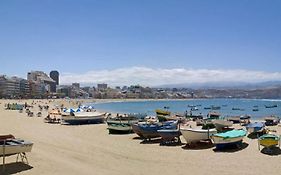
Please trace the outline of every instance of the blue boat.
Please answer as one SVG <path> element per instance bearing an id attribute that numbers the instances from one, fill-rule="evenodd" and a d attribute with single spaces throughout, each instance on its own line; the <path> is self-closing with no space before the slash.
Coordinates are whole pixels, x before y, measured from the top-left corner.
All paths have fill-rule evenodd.
<path id="1" fill-rule="evenodd" d="M 249 134 L 254 133 L 263 132 L 265 125 L 264 123 L 260 122 L 256 122 L 252 123 L 249 123 L 246 127 L 247 130 Z"/>
<path id="2" fill-rule="evenodd" d="M 160 137 L 160 133 L 156 131 L 163 129 L 168 129 L 173 130 L 171 129 L 176 129 L 177 127 L 178 122 L 174 120 L 175 121 L 169 121 L 162 123 L 161 122 L 153 124 L 139 124 L 138 127 L 140 135 L 145 139 L 148 139 Z"/>
<path id="3" fill-rule="evenodd" d="M 161 140 L 162 140 L 161 144 L 167 144 L 173 142 L 177 140 L 178 143 L 180 143 L 180 138 L 179 138 L 181 134 L 179 129 L 162 129 L 157 131 L 160 136 L 161 136 Z"/>

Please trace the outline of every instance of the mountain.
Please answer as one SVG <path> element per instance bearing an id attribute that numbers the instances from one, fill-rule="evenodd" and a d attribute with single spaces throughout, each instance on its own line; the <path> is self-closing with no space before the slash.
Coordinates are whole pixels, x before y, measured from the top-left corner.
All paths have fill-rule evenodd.
<path id="1" fill-rule="evenodd" d="M 175 84 L 169 84 L 157 86 L 156 88 L 183 88 L 202 89 L 254 89 L 267 88 L 280 87 L 281 85 L 281 81 L 270 81 L 254 83 L 242 82 L 232 82 L 228 81 L 230 82 L 217 82 L 199 83 L 193 83 Z"/>

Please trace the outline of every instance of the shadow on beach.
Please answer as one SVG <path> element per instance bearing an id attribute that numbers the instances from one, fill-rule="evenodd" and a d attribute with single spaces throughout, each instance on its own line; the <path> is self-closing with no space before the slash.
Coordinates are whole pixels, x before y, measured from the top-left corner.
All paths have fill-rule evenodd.
<path id="1" fill-rule="evenodd" d="M 230 153 L 232 153 L 240 151 L 247 148 L 249 145 L 250 144 L 246 143 L 243 142 L 241 146 L 238 147 L 237 145 L 230 145 L 222 149 L 216 149 L 216 148 L 212 150 L 215 152 Z"/>
<path id="2" fill-rule="evenodd" d="M 25 171 L 32 169 L 33 167 L 24 163 L 20 162 L 16 162 L 14 163 L 10 163 L 5 165 L 5 171 L 3 171 L 3 165 L 0 165 L 0 174 L 3 175 L 8 175 L 15 174 Z"/>
<path id="3" fill-rule="evenodd" d="M 278 147 L 273 147 L 271 148 L 264 148 L 261 150 L 261 154 L 262 153 L 266 155 L 272 156 L 276 156 L 281 155 L 281 149 Z"/>
<path id="4" fill-rule="evenodd" d="M 134 132 L 122 131 L 109 131 L 109 133 L 108 131 L 109 135 L 127 135 L 134 134 Z"/>
<path id="5" fill-rule="evenodd" d="M 131 139 L 135 140 L 143 140 L 143 138 L 139 136 L 137 136 Z"/>
<path id="6" fill-rule="evenodd" d="M 259 137 L 259 135 L 255 133 L 251 133 L 250 135 L 249 133 L 247 137 L 250 139 L 258 139 Z"/>
<path id="7" fill-rule="evenodd" d="M 190 144 L 185 144 L 182 148 L 182 149 L 187 150 L 198 150 L 209 149 L 215 146 L 211 143 L 213 142 L 207 141 L 203 142 L 203 141 L 199 142 Z"/>
<path id="8" fill-rule="evenodd" d="M 140 144 L 160 144 L 162 140 L 160 139 L 162 138 L 154 138 L 156 139 L 152 139 L 150 140 L 146 139 L 140 142 Z"/>

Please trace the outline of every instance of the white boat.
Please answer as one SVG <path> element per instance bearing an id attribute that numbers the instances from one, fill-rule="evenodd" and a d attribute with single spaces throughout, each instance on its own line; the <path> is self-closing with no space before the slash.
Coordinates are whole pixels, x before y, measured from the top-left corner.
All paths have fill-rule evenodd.
<path id="1" fill-rule="evenodd" d="M 222 133 L 215 134 L 211 136 L 213 142 L 216 146 L 217 149 L 221 149 L 226 147 L 230 145 L 241 145 L 244 137 L 246 136 L 247 132 L 244 130 L 233 130 L 229 131 Z"/>
<path id="2" fill-rule="evenodd" d="M 62 115 L 62 123 L 73 124 L 82 124 L 99 123 L 103 123 L 105 118 L 105 113 L 97 112 L 74 112 L 74 113 L 67 115 Z"/>
<path id="3" fill-rule="evenodd" d="M 20 139 L 13 138 L 15 137 L 11 135 L 7 135 L 5 136 L 0 136 L 0 157 L 5 156 L 3 155 L 7 156 L 22 153 L 31 152 L 31 151 L 33 144 L 32 142 L 27 141 Z"/>
<path id="4" fill-rule="evenodd" d="M 180 130 L 188 145 L 189 144 L 195 142 L 200 142 L 198 141 L 210 139 L 210 136 L 218 132 L 217 131 L 216 129 L 211 129 L 207 130 L 203 129 L 185 128 L 180 128 Z"/>
<path id="5" fill-rule="evenodd" d="M 217 119 L 219 120 L 213 120 L 212 122 L 215 126 L 217 130 L 222 130 L 223 128 L 230 127 L 234 124 L 233 123 L 232 121 L 223 120 Z"/>

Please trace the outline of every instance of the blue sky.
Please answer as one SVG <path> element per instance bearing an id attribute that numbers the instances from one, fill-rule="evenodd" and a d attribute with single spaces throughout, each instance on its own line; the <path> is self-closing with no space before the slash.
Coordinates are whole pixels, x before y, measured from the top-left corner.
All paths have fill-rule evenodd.
<path id="1" fill-rule="evenodd" d="M 116 0 L 47 0 L 43 1 L 31 0 L 0 0 L 0 53 L 1 67 L 0 74 L 15 75 L 25 77 L 27 72 L 31 70 L 42 70 L 48 72 L 55 69 L 62 73 L 62 83 L 70 83 L 71 79 L 85 83 L 96 82 L 108 82 L 113 84 L 132 83 L 139 82 L 154 85 L 151 81 L 156 81 L 155 76 L 159 78 L 158 85 L 166 82 L 165 76 L 170 77 L 169 82 L 183 77 L 177 77 L 177 70 L 181 69 L 185 73 L 181 76 L 197 77 L 201 77 L 202 81 L 209 81 L 219 73 L 222 77 L 231 71 L 230 76 L 225 76 L 225 80 L 232 78 L 243 78 L 238 72 L 242 72 L 247 76 L 245 82 L 253 78 L 257 81 L 281 79 L 281 0 L 237 0 L 233 1 L 221 0 Z M 120 77 L 114 79 L 116 72 L 122 74 L 129 73 L 134 75 Z M 170 83 L 183 83 L 189 79 L 175 81 Z M 156 72 L 167 72 L 161 76 Z"/>

